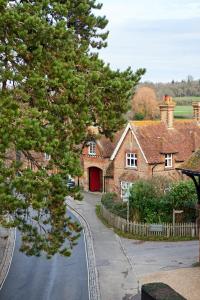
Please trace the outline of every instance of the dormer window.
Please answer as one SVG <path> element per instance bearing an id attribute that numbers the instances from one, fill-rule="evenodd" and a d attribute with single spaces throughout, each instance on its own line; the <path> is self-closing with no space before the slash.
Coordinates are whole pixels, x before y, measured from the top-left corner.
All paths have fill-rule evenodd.
<path id="1" fill-rule="evenodd" d="M 44 157 L 46 161 L 47 159 L 49 161 L 51 159 L 51 155 L 50 155 L 46 153 L 44 153 Z"/>
<path id="2" fill-rule="evenodd" d="M 171 168 L 172 166 L 172 154 L 165 154 L 165 168 Z"/>
<path id="3" fill-rule="evenodd" d="M 89 144 L 88 153 L 89 155 L 94 156 L 96 155 L 96 143 L 94 142 L 90 142 Z"/>
<path id="4" fill-rule="evenodd" d="M 126 167 L 135 168 L 137 168 L 137 154 L 135 153 L 126 153 Z"/>

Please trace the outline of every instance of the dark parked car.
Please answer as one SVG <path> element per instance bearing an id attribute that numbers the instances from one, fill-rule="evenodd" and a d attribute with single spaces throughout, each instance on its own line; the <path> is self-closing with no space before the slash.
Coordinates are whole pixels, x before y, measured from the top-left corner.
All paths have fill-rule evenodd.
<path id="1" fill-rule="evenodd" d="M 67 181 L 67 186 L 68 188 L 72 188 L 75 187 L 75 182 L 73 178 L 68 178 Z"/>

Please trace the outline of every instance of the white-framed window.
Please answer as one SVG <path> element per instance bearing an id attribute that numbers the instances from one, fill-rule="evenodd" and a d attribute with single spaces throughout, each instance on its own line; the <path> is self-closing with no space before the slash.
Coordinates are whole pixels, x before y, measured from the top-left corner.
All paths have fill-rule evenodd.
<path id="1" fill-rule="evenodd" d="M 137 154 L 135 153 L 126 153 L 126 167 L 130 167 L 137 168 Z"/>
<path id="2" fill-rule="evenodd" d="M 96 154 L 96 143 L 92 141 L 92 142 L 89 143 L 88 154 L 92 156 L 95 156 Z"/>
<path id="3" fill-rule="evenodd" d="M 165 168 L 169 168 L 172 167 L 172 162 L 173 162 L 172 158 L 172 154 L 165 154 Z"/>
<path id="4" fill-rule="evenodd" d="M 121 197 L 124 202 L 127 202 L 130 194 L 130 189 L 133 184 L 132 182 L 122 181 L 121 182 Z"/>
<path id="5" fill-rule="evenodd" d="M 44 153 L 44 159 L 46 160 L 50 160 L 51 159 L 51 155 L 46 153 Z"/>

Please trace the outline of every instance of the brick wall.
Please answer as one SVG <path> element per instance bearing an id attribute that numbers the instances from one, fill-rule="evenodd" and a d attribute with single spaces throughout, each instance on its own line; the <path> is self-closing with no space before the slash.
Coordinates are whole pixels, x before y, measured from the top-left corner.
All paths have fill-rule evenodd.
<path id="1" fill-rule="evenodd" d="M 135 176 L 135 178 L 147 178 L 149 174 L 150 170 L 149 166 L 147 165 L 143 156 L 133 135 L 130 130 L 129 130 L 115 158 L 114 163 L 114 190 L 117 192 L 121 191 L 120 190 L 120 177 L 125 173 L 129 176 Z M 130 168 L 126 167 L 126 160 L 125 162 L 127 152 L 131 152 L 137 154 L 138 163 L 137 161 L 137 169 L 133 168 Z"/>

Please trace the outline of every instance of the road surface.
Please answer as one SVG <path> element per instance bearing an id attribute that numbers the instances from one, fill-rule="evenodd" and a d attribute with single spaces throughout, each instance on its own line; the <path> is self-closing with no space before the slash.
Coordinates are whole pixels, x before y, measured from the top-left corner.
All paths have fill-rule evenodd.
<path id="1" fill-rule="evenodd" d="M 20 236 L 17 234 L 16 244 L 13 258 L 10 270 L 6 280 L 0 292 L 0 300 L 89 300 L 88 291 L 88 277 L 85 250 L 83 233 L 78 241 L 78 245 L 73 250 L 71 257 L 67 258 L 57 255 L 48 261 L 45 257 L 28 257 L 19 251 L 20 243 Z"/>

